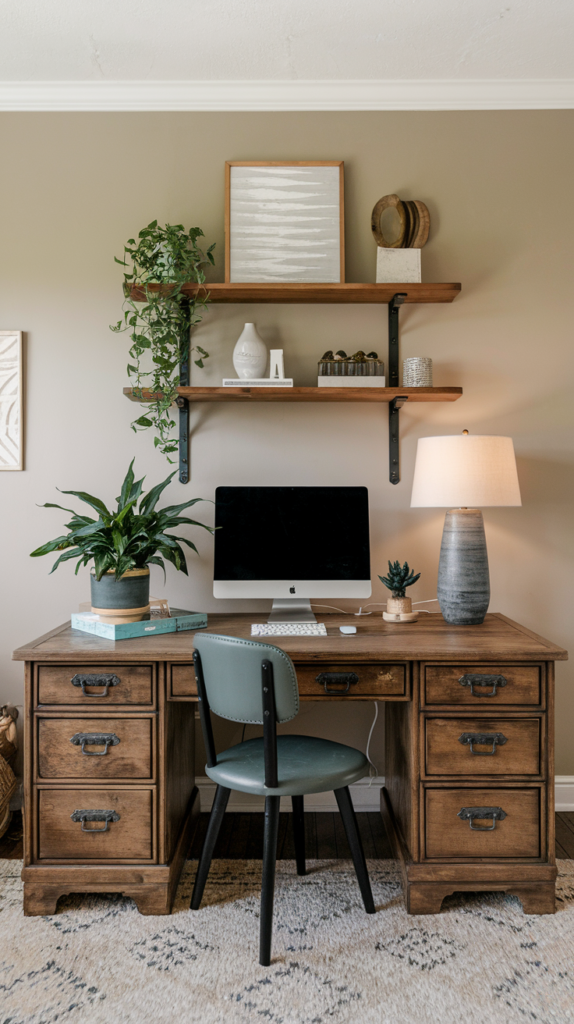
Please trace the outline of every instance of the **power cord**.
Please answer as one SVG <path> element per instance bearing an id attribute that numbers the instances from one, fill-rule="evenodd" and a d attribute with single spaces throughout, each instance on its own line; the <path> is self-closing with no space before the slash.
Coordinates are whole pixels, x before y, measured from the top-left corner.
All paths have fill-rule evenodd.
<path id="1" fill-rule="evenodd" d="M 371 739 L 378 716 L 378 702 L 374 701 L 375 712 L 374 717 L 369 734 L 366 747 L 366 756 L 370 766 L 369 771 L 370 780 L 369 783 L 369 787 L 372 786 L 374 778 L 378 777 L 378 768 L 372 760 L 369 753 Z"/>
<path id="2" fill-rule="evenodd" d="M 363 611 L 364 608 L 377 607 L 386 607 L 386 602 L 371 602 L 363 606 L 360 606 L 359 611 L 355 612 L 329 605 L 316 602 L 312 602 L 312 607 L 323 608 L 327 608 L 346 615 L 363 616 L 367 616 L 372 614 L 372 612 Z M 438 598 L 415 602 L 413 602 L 413 606 L 430 603 L 434 603 L 438 602 Z M 429 613 L 430 613 L 428 609 L 420 609 Z"/>

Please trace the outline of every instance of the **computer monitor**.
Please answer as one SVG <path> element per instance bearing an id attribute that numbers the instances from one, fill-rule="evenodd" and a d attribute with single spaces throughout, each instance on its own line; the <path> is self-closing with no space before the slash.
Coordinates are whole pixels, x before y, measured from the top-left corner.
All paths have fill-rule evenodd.
<path id="1" fill-rule="evenodd" d="M 368 495 L 367 487 L 291 487 L 279 486 L 247 487 L 221 486 L 216 489 L 214 592 L 215 598 L 272 598 L 274 602 L 268 622 L 316 622 L 309 599 L 365 598 L 371 595 Z"/>

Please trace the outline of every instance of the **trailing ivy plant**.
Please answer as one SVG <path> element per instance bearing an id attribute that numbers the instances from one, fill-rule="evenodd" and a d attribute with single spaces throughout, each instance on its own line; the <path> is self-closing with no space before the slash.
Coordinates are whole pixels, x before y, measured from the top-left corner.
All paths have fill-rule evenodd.
<path id="1" fill-rule="evenodd" d="M 134 431 L 155 427 L 154 445 L 172 462 L 170 455 L 178 450 L 179 441 L 171 435 L 176 424 L 171 411 L 180 379 L 180 361 L 187 361 L 193 351 L 197 353 L 196 365 L 202 369 L 208 354 L 200 345 L 190 346 L 190 329 L 200 321 L 209 301 L 208 293 L 191 297 L 183 293 L 183 286 L 191 282 L 205 284 L 204 266 L 214 265 L 213 244 L 204 252 L 196 242 L 205 233 L 197 227 L 186 232 L 183 226 L 166 224 L 163 228 L 155 220 L 139 232 L 138 240 L 130 238 L 124 247 L 124 260 L 114 257 L 115 261 L 126 268 L 123 285 L 125 298 L 123 318 L 110 328 L 115 332 L 129 331 L 131 344 L 127 369 L 136 397 L 142 398 L 144 389 L 153 392 L 153 401 L 146 405 L 146 412 L 131 423 Z M 131 296 L 134 285 L 139 289 L 138 299 Z"/>

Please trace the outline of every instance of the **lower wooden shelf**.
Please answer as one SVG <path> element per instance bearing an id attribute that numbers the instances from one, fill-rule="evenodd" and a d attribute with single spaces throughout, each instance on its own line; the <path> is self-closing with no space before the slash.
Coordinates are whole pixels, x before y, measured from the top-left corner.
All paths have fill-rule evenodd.
<path id="1" fill-rule="evenodd" d="M 366 387 L 349 388 L 329 387 L 294 387 L 290 388 L 264 387 L 179 387 L 177 391 L 179 396 L 190 402 L 301 402 L 346 403 L 350 402 L 387 403 L 401 397 L 409 402 L 453 402 L 460 398 L 463 392 L 461 387 L 370 388 Z M 135 395 L 133 388 L 124 388 L 124 394 L 131 400 L 139 403 L 153 401 L 157 396 L 148 391 L 142 391 L 141 397 Z"/>

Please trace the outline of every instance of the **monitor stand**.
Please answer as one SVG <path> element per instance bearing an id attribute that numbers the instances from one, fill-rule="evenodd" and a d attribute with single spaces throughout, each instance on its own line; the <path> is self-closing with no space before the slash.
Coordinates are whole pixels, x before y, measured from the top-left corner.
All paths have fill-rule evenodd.
<path id="1" fill-rule="evenodd" d="M 311 608 L 310 600 L 302 598 L 281 598 L 273 600 L 272 608 L 267 623 L 315 623 L 317 620 Z"/>

